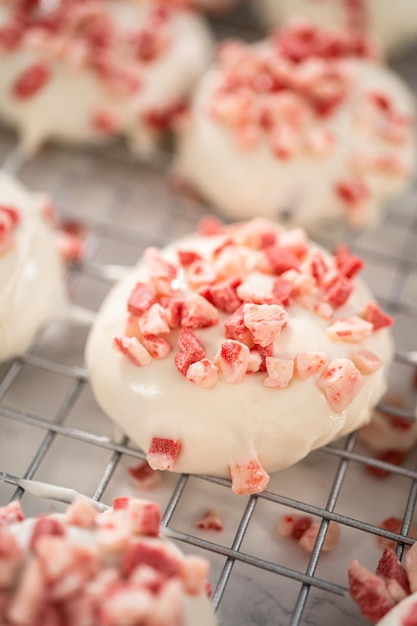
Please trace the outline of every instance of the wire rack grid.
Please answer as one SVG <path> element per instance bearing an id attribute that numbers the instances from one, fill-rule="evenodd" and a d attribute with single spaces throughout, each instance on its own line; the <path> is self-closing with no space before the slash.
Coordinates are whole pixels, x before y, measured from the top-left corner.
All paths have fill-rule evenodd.
<path id="1" fill-rule="evenodd" d="M 16 486 L 19 478 L 29 478 L 70 487 L 109 505 L 115 495 L 140 495 L 160 502 L 164 524 L 186 552 L 204 554 L 211 562 L 212 600 L 221 625 L 312 625 L 338 622 L 355 626 L 367 623 L 347 595 L 347 567 L 353 557 L 373 570 L 380 555 L 378 536 L 394 540 L 399 558 L 413 541 L 409 536 L 417 495 L 417 452 L 410 453 L 401 467 L 374 459 L 354 434 L 314 452 L 295 466 L 274 475 L 266 492 L 249 498 L 233 496 L 228 480 L 206 476 L 164 475 L 159 485 L 146 493 L 129 480 L 127 469 L 145 458 L 143 453 L 124 437 L 115 434 L 111 422 L 96 405 L 89 386 L 82 353 L 89 328 L 58 321 L 43 328 L 25 355 L 0 366 L 0 474 L 0 504 L 19 497 L 28 515 L 61 508 L 60 504 L 33 497 Z M 51 145 L 19 168 L 19 177 L 34 190 L 49 190 L 63 218 L 84 222 L 86 230 L 85 261 L 69 270 L 67 280 L 73 302 L 96 311 L 112 284 L 101 268 L 135 263 L 147 245 L 161 245 L 193 230 L 208 208 L 177 197 L 170 191 L 165 160 L 148 163 L 134 161 L 120 144 L 104 151 L 78 152 Z M 413 188 L 390 208 L 379 227 L 359 234 L 338 233 L 367 262 L 364 274 L 382 305 L 396 318 L 394 333 L 398 356 L 391 372 L 387 398 L 400 395 L 405 402 L 402 411 L 385 402 L 384 411 L 413 419 L 416 396 L 413 367 L 403 353 L 416 349 L 417 293 L 417 191 Z M 312 554 L 306 556 L 296 543 L 278 538 L 275 528 L 282 514 L 309 514 L 322 523 Z M 219 509 L 225 526 L 222 532 L 197 530 L 195 522 L 207 508 Z M 339 522 L 342 534 L 335 550 L 327 554 L 322 548 L 330 521 Z M 8 164 L 15 145 L 15 136 L 4 128 L 0 132 L 0 160 Z M 403 519 L 400 533 L 380 529 L 379 523 L 392 515 Z M 397 66 L 410 81 L 410 59 Z M 388 470 L 388 476 L 380 480 L 366 469 Z M 336 241 L 330 236 L 320 242 L 329 247 Z"/>

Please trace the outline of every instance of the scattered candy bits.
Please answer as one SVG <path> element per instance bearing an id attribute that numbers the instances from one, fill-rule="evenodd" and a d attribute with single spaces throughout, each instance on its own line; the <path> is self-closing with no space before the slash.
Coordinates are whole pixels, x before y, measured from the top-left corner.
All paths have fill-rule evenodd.
<path id="1" fill-rule="evenodd" d="M 283 538 L 289 538 L 296 541 L 304 552 L 309 553 L 313 551 L 317 538 L 320 527 L 320 523 L 314 521 L 312 517 L 307 515 L 283 515 L 278 525 L 277 530 L 278 535 Z M 328 526 L 322 547 L 322 551 L 332 551 L 338 543 L 340 535 L 340 525 L 332 520 Z"/>

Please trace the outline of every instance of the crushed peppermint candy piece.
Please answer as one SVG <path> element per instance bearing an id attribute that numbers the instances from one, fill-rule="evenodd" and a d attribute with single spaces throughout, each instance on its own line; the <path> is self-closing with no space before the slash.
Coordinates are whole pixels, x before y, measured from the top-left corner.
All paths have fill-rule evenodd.
<path id="1" fill-rule="evenodd" d="M 385 519 L 379 524 L 379 528 L 395 533 L 400 534 L 403 524 L 403 519 L 393 516 Z M 395 550 L 397 544 L 395 540 L 392 540 L 378 535 L 377 540 L 377 544 L 380 549 L 390 548 L 391 550 Z M 417 527 L 415 523 L 411 522 L 407 535 L 413 539 L 417 540 Z"/>
<path id="2" fill-rule="evenodd" d="M 187 370 L 186 376 L 188 380 L 197 384 L 198 385 L 207 389 L 214 387 L 218 379 L 218 367 L 213 362 L 206 358 L 200 360 L 190 364 Z"/>
<path id="3" fill-rule="evenodd" d="M 219 314 L 217 308 L 205 298 L 197 293 L 194 293 L 185 298 L 183 305 L 181 325 L 184 328 L 194 329 L 199 328 L 205 328 L 217 324 L 219 320 Z"/>
<path id="4" fill-rule="evenodd" d="M 388 327 L 392 325 L 394 321 L 393 318 L 383 312 L 380 308 L 377 303 L 373 302 L 369 302 L 367 305 L 363 314 L 364 319 L 373 325 L 373 330 L 376 331 L 382 328 Z"/>
<path id="5" fill-rule="evenodd" d="M 130 337 L 125 336 L 118 338 L 114 338 L 114 347 L 129 359 L 134 365 L 141 366 L 149 365 L 152 361 L 152 357 L 146 347 L 140 343 L 137 337 Z"/>
<path id="6" fill-rule="evenodd" d="M 158 471 L 152 469 L 147 461 L 144 461 L 134 466 L 129 466 L 127 469 L 129 475 L 137 485 L 139 487 L 142 489 L 149 489 L 153 488 L 158 485 L 161 481 L 161 477 Z"/>
<path id="7" fill-rule="evenodd" d="M 331 360 L 322 376 L 318 382 L 319 387 L 323 390 L 329 403 L 333 410 L 339 413 L 346 409 L 356 397 L 364 385 L 364 381 L 363 377 L 351 360 L 342 358 Z"/>
<path id="8" fill-rule="evenodd" d="M 271 356 L 266 358 L 266 368 L 268 376 L 264 380 L 264 386 L 281 389 L 288 387 L 293 376 L 294 372 L 294 361 L 287 359 L 281 359 Z"/>
<path id="9" fill-rule="evenodd" d="M 235 340 L 227 340 L 222 343 L 220 348 L 214 359 L 214 362 L 218 367 L 224 378 L 227 382 L 235 384 L 242 381 L 246 374 L 248 367 L 250 355 L 250 349 L 244 344 Z"/>
<path id="10" fill-rule="evenodd" d="M 286 310 L 281 305 L 273 304 L 270 305 L 266 304 L 257 305 L 259 304 L 246 303 L 243 307 L 243 312 L 244 324 L 251 332 L 254 343 L 258 344 L 264 347 L 272 343 L 276 338 L 282 329 L 288 322 L 289 316 Z"/>
<path id="11" fill-rule="evenodd" d="M 158 437 L 153 437 L 147 453 L 147 461 L 153 470 L 167 470 L 171 471 L 174 469 L 177 458 L 180 451 L 180 441 L 173 439 L 169 439 Z"/>
<path id="12" fill-rule="evenodd" d="M 295 355 L 294 362 L 294 375 L 299 379 L 303 380 L 313 375 L 321 373 L 324 369 L 327 361 L 327 354 L 324 352 L 300 352 Z"/>
<path id="13" fill-rule="evenodd" d="M 314 549 L 321 523 L 313 521 L 312 516 L 300 515 L 285 515 L 281 518 L 277 528 L 278 535 L 284 538 L 290 538 L 296 541 L 304 552 L 311 553 Z M 323 551 L 330 551 L 334 549 L 338 543 L 340 535 L 340 525 L 335 522 L 331 521 L 328 526 L 322 548 Z"/>
<path id="14" fill-rule="evenodd" d="M 186 376 L 190 365 L 194 362 L 199 361 L 205 357 L 205 352 L 201 344 L 191 330 L 182 328 L 178 341 L 179 350 L 175 357 L 175 364 L 179 372 L 185 376 Z"/>
<path id="15" fill-rule="evenodd" d="M 127 304 L 127 308 L 128 312 L 135 316 L 140 316 L 149 309 L 152 305 L 156 303 L 156 293 L 152 286 L 142 282 L 137 282 L 130 295 Z"/>
<path id="16" fill-rule="evenodd" d="M 203 515 L 197 520 L 195 524 L 197 528 L 205 530 L 223 531 L 223 523 L 220 514 L 217 509 L 210 509 L 205 511 Z"/>
<path id="17" fill-rule="evenodd" d="M 266 473 L 258 459 L 254 459 L 248 463 L 244 464 L 239 463 L 230 467 L 232 483 L 232 489 L 235 494 L 240 495 L 249 495 L 262 492 L 266 487 L 271 477 Z"/>
<path id="18" fill-rule="evenodd" d="M 372 352 L 368 350 L 357 350 L 350 353 L 350 357 L 353 362 L 360 372 L 365 375 L 369 375 L 374 373 L 380 369 L 383 365 L 382 361 L 379 356 Z"/>

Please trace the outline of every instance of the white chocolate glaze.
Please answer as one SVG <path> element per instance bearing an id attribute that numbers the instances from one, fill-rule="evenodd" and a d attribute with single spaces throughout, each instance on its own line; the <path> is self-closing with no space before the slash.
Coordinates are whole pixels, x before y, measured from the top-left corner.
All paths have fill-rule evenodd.
<path id="1" fill-rule="evenodd" d="M 417 613 L 417 593 L 413 593 L 398 604 L 378 622 L 377 626 L 405 626 L 410 623 L 413 621 L 408 622 L 404 620 L 406 617 L 416 619 Z"/>
<path id="2" fill-rule="evenodd" d="M 63 280 L 63 270 L 53 229 L 42 214 L 46 201 L 42 194 L 32 194 L 7 175 L 0 171 L 0 206 L 9 206 L 15 208 L 20 216 L 20 221 L 13 234 L 13 247 L 0 252 L 0 362 L 24 352 L 41 326 L 51 319 L 65 315 L 67 311 L 67 302 Z"/>
<path id="3" fill-rule="evenodd" d="M 66 522 L 66 514 L 53 514 L 47 516 L 50 520 L 55 520 L 64 525 L 66 542 L 74 546 L 78 546 L 89 551 L 94 555 L 99 554 L 101 559 L 101 568 L 109 572 L 108 578 L 112 579 L 110 573 L 114 576 L 120 565 L 118 561 L 123 557 L 118 554 L 123 544 L 120 544 L 120 548 L 107 554 L 102 550 L 97 541 L 97 528 L 100 528 L 100 519 L 98 518 L 98 525 L 93 528 L 88 528 Z M 182 588 L 179 593 L 181 604 L 181 626 L 194 626 L 198 624 L 202 626 L 215 626 L 217 622 L 215 618 L 208 599 L 206 592 L 191 593 Z M 164 537 L 158 536 L 149 537 L 132 533 L 128 539 L 133 543 L 136 539 L 140 539 L 154 549 L 160 546 L 167 554 L 181 562 L 186 558 L 178 547 Z M 37 519 L 29 518 L 19 522 L 12 523 L 8 526 L 21 549 L 25 552 L 29 552 L 29 545 Z M 172 623 L 179 624 L 170 606 L 166 606 L 164 611 L 165 621 L 160 622 L 168 626 Z M 122 601 L 120 607 L 120 620 L 113 618 L 112 624 L 116 626 L 124 624 Z M 102 514 L 108 517 L 114 513 L 111 509 Z M 80 623 L 91 625 L 90 621 L 76 621 L 75 626 Z M 113 591 L 110 583 L 108 597 Z M 102 602 L 104 607 L 107 598 L 103 597 Z M 87 583 L 82 591 L 87 592 Z M 95 581 L 89 583 L 92 589 Z M 169 616 L 172 611 L 172 622 Z M 102 578 L 104 583 L 104 571 Z M 96 575 L 99 581 L 100 575 Z M 68 547 L 65 552 L 68 554 Z M 100 585 L 100 581 L 95 583 Z"/>
<path id="4" fill-rule="evenodd" d="M 17 47 L 3 50 L 0 56 L 0 117 L 7 123 L 18 128 L 22 145 L 30 152 L 49 139 L 73 143 L 99 143 L 108 141 L 119 135 L 125 135 L 134 150 L 145 152 L 153 148 L 159 129 L 147 124 L 147 114 L 168 115 L 185 100 L 196 80 L 208 64 L 211 56 L 211 37 L 202 19 L 194 11 L 171 7 L 167 17 L 154 27 L 153 11 L 157 10 L 158 2 L 147 2 L 143 0 L 124 0 L 117 2 L 111 0 L 100 5 L 98 11 L 112 24 L 113 45 L 104 49 L 103 57 L 112 61 L 122 75 L 128 71 L 128 80 L 138 81 L 137 87 L 119 89 L 104 78 L 93 65 L 101 51 L 96 54 L 89 51 L 87 38 L 83 39 L 82 26 L 75 36 L 68 31 L 68 24 L 73 16 L 70 6 L 58 32 L 35 34 L 29 28 Z M 44 64 L 50 69 L 50 79 L 30 97 L 18 98 L 12 93 L 17 79 L 30 67 L 38 63 Z M 148 29 L 161 35 L 163 49 L 150 60 L 144 61 L 134 55 L 126 43 L 129 38 Z M 12 11 L 0 2 L 0 28 L 10 22 Z M 81 3 L 81 11 L 97 10 L 96 2 Z M 103 129 L 92 121 L 104 116 Z M 78 1 L 71 0 L 77 10 Z"/>
<path id="5" fill-rule="evenodd" d="M 287 20 L 297 16 L 305 18 L 323 27 L 355 27 L 363 31 L 380 43 L 390 53 L 394 52 L 417 41 L 417 17 L 414 0 L 400 0 L 394 4 L 391 0 L 359 0 L 359 2 L 350 2 L 348 0 L 295 0 L 257 0 L 253 4 L 263 21 L 270 27 L 282 24 Z"/>
<path id="6" fill-rule="evenodd" d="M 389 332 L 385 329 L 378 330 L 363 341 L 355 344 L 330 339 L 325 330 L 333 320 L 326 320 L 307 310 L 297 298 L 287 308 L 288 322 L 274 342 L 274 354 L 282 359 L 293 359 L 298 352 L 318 351 L 326 353 L 327 359 L 348 358 L 352 351 L 362 348 L 372 351 L 382 359 L 383 367 L 365 378 L 364 386 L 348 407 L 341 412 L 332 410 L 318 385 L 319 374 L 303 380 L 293 378 L 287 388 L 275 389 L 264 387 L 265 373 L 246 374 L 239 383 L 226 382 L 220 375 L 213 388 L 207 389 L 191 382 L 177 370 L 174 361 L 178 331 L 173 331 L 167 338 L 174 350 L 165 358 L 151 360 L 150 365 L 136 366 L 114 348 L 112 339 L 124 335 L 126 322 L 126 303 L 137 281 L 148 283 L 150 278 L 146 264 L 141 260 L 129 275 L 112 289 L 98 314 L 87 343 L 86 360 L 94 393 L 101 407 L 126 433 L 133 441 L 147 451 L 154 436 L 180 440 L 181 446 L 174 470 L 182 472 L 203 473 L 229 477 L 231 465 L 246 464 L 257 457 L 266 471 L 275 471 L 293 464 L 312 450 L 359 427 L 369 421 L 372 409 L 385 391 L 386 371 L 392 355 L 392 345 Z M 216 248 L 227 240 L 234 227 L 226 228 L 225 234 L 209 236 L 193 235 L 169 246 L 163 252 L 164 258 L 176 263 L 178 250 L 194 250 L 208 260 Z M 241 274 L 260 294 L 269 295 L 272 278 L 252 270 L 259 251 L 250 250 L 242 245 L 231 254 L 234 260 L 246 254 L 245 268 L 240 267 Z M 338 319 L 358 315 L 372 296 L 362 280 L 354 280 L 354 289 L 347 303 L 336 310 L 334 317 Z M 219 312 L 219 323 L 208 328 L 195 329 L 195 334 L 205 349 L 207 358 L 212 360 L 224 338 L 223 325 L 226 314 Z M 177 281 L 174 295 L 182 297 L 191 291 L 189 283 L 182 279 Z M 269 232 L 279 233 L 277 226 L 270 223 Z"/>
<path id="7" fill-rule="evenodd" d="M 305 119 L 290 140 L 294 143 L 294 152 L 282 159 L 271 150 L 271 133 L 257 126 L 257 122 L 249 123 L 244 132 L 255 133 L 252 146 L 246 148 L 239 143 L 240 127 L 226 124 L 215 117 L 212 112 L 226 76 L 233 76 L 233 72 L 225 71 L 218 66 L 210 70 L 203 78 L 194 98 L 189 122 L 179 135 L 176 169 L 179 176 L 224 215 L 233 219 L 244 219 L 259 215 L 312 229 L 345 220 L 353 227 L 362 227 L 376 222 L 381 212 L 381 205 L 403 189 L 410 181 L 415 164 L 414 126 L 412 121 L 402 141 L 393 141 L 381 135 L 382 122 L 376 119 L 376 113 L 368 109 L 370 94 L 375 93 L 385 94 L 396 112 L 410 120 L 414 120 L 414 103 L 410 91 L 391 71 L 370 59 L 352 58 L 343 59 L 340 66 L 349 84 L 343 99 L 329 115 L 321 116 L 314 113 L 306 102 L 300 101 L 300 92 L 282 91 L 275 96 L 277 104 L 280 98 L 297 97 L 297 105 Z M 357 207 L 351 206 L 337 191 L 340 182 L 359 179 L 367 189 L 365 198 L 358 201 Z M 309 150 L 307 143 L 312 136 L 333 136 L 333 144 L 321 153 Z M 252 58 L 261 57 L 272 50 L 268 42 L 248 49 Z M 263 95 L 252 95 L 251 106 L 261 108 Z M 288 67 L 291 76 L 302 70 L 303 63 Z M 393 170 L 386 169 L 387 162 L 393 164 Z M 277 66 L 284 60 L 277 55 Z M 308 59 L 304 65 L 307 71 Z M 316 60 L 311 60 L 311 68 Z"/>

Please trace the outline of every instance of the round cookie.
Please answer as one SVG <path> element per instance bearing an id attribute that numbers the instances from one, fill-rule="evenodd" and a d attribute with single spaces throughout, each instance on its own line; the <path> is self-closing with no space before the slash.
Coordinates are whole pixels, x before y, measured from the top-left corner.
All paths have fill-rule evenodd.
<path id="1" fill-rule="evenodd" d="M 0 608 L 0 622 L 13 626 L 27 624 L 33 626 L 50 623 L 60 626 L 119 626 L 142 623 L 151 626 L 173 626 L 179 624 L 186 626 L 215 626 L 216 621 L 207 598 L 207 582 L 208 562 L 197 556 L 185 557 L 174 544 L 160 536 L 160 513 L 156 503 L 139 499 L 119 498 L 113 501 L 113 507 L 100 515 L 86 500 L 79 500 L 69 507 L 64 515 L 53 514 L 24 520 L 19 504 L 15 502 L 0 509 L 0 537 L 2 541 L 1 577 L 2 601 Z"/>
<path id="2" fill-rule="evenodd" d="M 144 152 L 151 150 L 157 137 L 182 116 L 186 99 L 195 81 L 207 66 L 211 56 L 211 36 L 201 17 L 181 1 L 166 4 L 160 0 L 110 0 L 98 2 L 94 0 L 68 0 L 62 3 L 0 3 L 0 119 L 18 129 L 23 148 L 31 152 L 48 139 L 85 144 L 107 141 L 124 134 L 135 151 Z"/>
<path id="3" fill-rule="evenodd" d="M 179 137 L 176 170 L 179 176 L 223 214 L 233 219 L 245 219 L 259 215 L 284 221 L 289 225 L 300 225 L 311 229 L 345 219 L 352 227 L 360 227 L 376 221 L 382 203 L 403 189 L 410 180 L 415 162 L 414 125 L 414 102 L 410 91 L 392 72 L 378 63 L 364 40 L 348 33 L 330 34 L 305 23 L 297 23 L 287 27 L 263 42 L 254 45 L 229 41 L 219 49 L 218 62 L 203 78 L 195 95 L 188 124 L 184 125 Z"/>
<path id="4" fill-rule="evenodd" d="M 46 214 L 47 204 L 44 196 L 30 193 L 16 181 L 4 173 L 0 171 L 0 362 L 6 360 L 24 352 L 41 326 L 50 319 L 65 315 L 67 311 L 67 301 L 63 279 L 63 270 L 56 237 Z"/>
<path id="5" fill-rule="evenodd" d="M 333 257 L 310 241 L 302 229 L 284 230 L 263 218 L 223 227 L 212 221 L 204 222 L 200 233 L 182 239 L 161 251 L 150 247 L 128 276 L 111 290 L 95 320 L 86 346 L 86 361 L 93 391 L 101 407 L 147 454 L 148 463 L 154 468 L 231 477 L 235 493 L 256 493 L 266 488 L 270 472 L 292 465 L 310 451 L 369 422 L 372 409 L 385 391 L 386 371 L 392 355 L 392 343 L 386 327 L 393 321 L 378 308 L 365 284 L 354 276 L 363 264 L 342 245 Z"/>
<path id="6" fill-rule="evenodd" d="M 338 27 L 349 28 L 356 32 L 365 34 L 381 44 L 389 53 L 393 53 L 417 41 L 417 17 L 414 0 L 400 0 L 394 3 L 390 0 L 319 0 L 261 0 L 256 0 L 253 5 L 261 17 L 262 21 L 270 27 L 279 25 L 296 16 L 306 18 L 321 27 Z"/>

